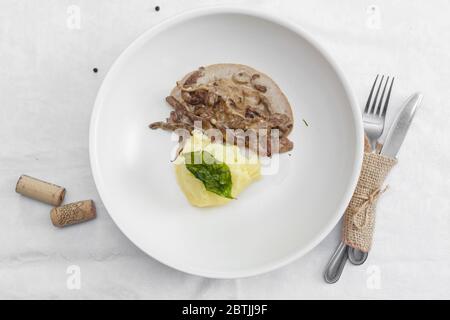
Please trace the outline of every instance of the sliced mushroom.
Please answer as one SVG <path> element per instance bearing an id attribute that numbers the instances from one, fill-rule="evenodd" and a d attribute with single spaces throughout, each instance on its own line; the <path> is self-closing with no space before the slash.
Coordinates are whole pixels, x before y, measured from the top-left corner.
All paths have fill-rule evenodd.
<path id="1" fill-rule="evenodd" d="M 243 71 L 240 71 L 232 75 L 232 80 L 237 83 L 239 84 L 243 84 L 248 83 L 251 81 L 251 77 L 247 72 Z"/>
<path id="2" fill-rule="evenodd" d="M 253 87 L 257 90 L 263 93 L 266 93 L 267 91 L 267 87 L 262 85 L 257 84 L 253 84 Z"/>
<path id="3" fill-rule="evenodd" d="M 196 70 L 198 71 L 193 72 L 186 80 L 184 83 L 184 86 L 187 86 L 191 85 L 196 84 L 198 79 L 202 76 L 202 72 L 200 70 Z"/>
<path id="4" fill-rule="evenodd" d="M 254 90 L 250 89 L 243 89 L 243 91 L 244 99 L 245 103 L 255 106 L 261 103 L 261 97 L 259 93 Z"/>
<path id="5" fill-rule="evenodd" d="M 259 91 L 264 93 L 267 92 L 267 87 L 261 83 L 260 76 L 259 74 L 254 74 L 253 76 L 252 74 L 251 80 L 250 82 L 253 87 L 254 88 Z"/>

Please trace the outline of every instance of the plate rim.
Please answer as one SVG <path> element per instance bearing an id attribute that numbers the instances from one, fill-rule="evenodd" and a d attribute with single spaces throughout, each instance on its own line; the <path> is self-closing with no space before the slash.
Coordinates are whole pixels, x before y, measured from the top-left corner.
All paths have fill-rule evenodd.
<path id="1" fill-rule="evenodd" d="M 356 186 L 362 164 L 364 139 L 361 112 L 353 92 L 342 70 L 328 52 L 307 32 L 287 17 L 277 14 L 270 13 L 262 9 L 256 9 L 231 6 L 213 6 L 188 10 L 165 19 L 148 29 L 126 47 L 112 64 L 103 80 L 96 97 L 91 115 L 89 130 L 89 154 L 91 171 L 96 188 L 106 210 L 120 231 L 135 245 L 146 254 L 161 263 L 175 269 L 189 274 L 216 279 L 230 279 L 243 278 L 263 274 L 283 267 L 305 255 L 318 245 L 333 229 L 342 217 Z M 128 56 L 135 52 L 146 40 L 174 25 L 203 16 L 222 13 L 248 15 L 274 23 L 293 31 L 314 47 L 325 59 L 329 63 L 342 85 L 349 101 L 355 127 L 355 133 L 359 142 L 355 147 L 355 156 L 352 175 L 349 187 L 342 198 L 338 207 L 326 227 L 311 240 L 307 246 L 284 257 L 257 267 L 235 271 L 216 271 L 204 270 L 166 261 L 162 258 L 144 249 L 135 241 L 131 235 L 126 233 L 116 220 L 115 215 L 108 204 L 107 198 L 100 175 L 98 160 L 96 156 L 97 147 L 96 143 L 98 118 L 102 107 L 105 93 L 110 85 L 111 79 Z"/>

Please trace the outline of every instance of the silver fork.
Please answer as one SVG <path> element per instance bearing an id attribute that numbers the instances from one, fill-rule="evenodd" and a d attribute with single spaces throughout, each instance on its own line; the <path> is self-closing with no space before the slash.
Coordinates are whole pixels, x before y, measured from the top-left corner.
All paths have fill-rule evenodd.
<path id="1" fill-rule="evenodd" d="M 363 114 L 363 122 L 364 130 L 369 140 L 369 143 L 373 152 L 377 152 L 377 145 L 379 137 L 381 136 L 384 130 L 386 114 L 389 103 L 392 87 L 395 79 L 393 76 L 390 83 L 386 98 L 383 100 L 390 77 L 388 76 L 383 87 L 384 74 L 378 84 L 378 88 L 372 102 L 372 97 L 379 75 L 377 75 L 370 92 Z M 368 253 L 359 250 L 351 247 L 348 247 L 348 258 L 353 265 L 360 265 L 364 263 L 368 257 Z M 382 86 L 383 90 L 379 99 L 378 96 Z"/>
<path id="2" fill-rule="evenodd" d="M 389 83 L 389 75 L 384 83 L 384 74 L 379 82 L 377 90 L 375 95 L 373 99 L 372 98 L 377 82 L 379 75 L 377 75 L 374 82 L 369 95 L 363 114 L 363 123 L 365 132 L 369 140 L 372 150 L 376 150 L 378 138 L 382 135 L 384 129 L 385 123 L 385 119 L 388 106 L 390 98 L 392 88 L 395 78 L 392 78 L 386 97 L 383 105 L 383 101 L 388 83 Z M 384 87 L 380 98 L 378 98 L 381 87 Z"/>
<path id="3" fill-rule="evenodd" d="M 373 152 L 376 152 L 377 143 L 384 130 L 386 114 L 389 103 L 392 88 L 395 78 L 392 77 L 386 97 L 385 96 L 389 81 L 389 75 L 384 83 L 385 76 L 383 75 L 378 83 L 379 74 L 377 75 L 371 89 L 363 114 L 363 123 L 365 132 L 367 135 Z M 353 265 L 361 265 L 366 261 L 368 254 L 359 250 L 348 246 L 342 241 L 341 241 L 332 256 L 325 270 L 324 278 L 327 283 L 334 283 L 338 281 L 345 265 L 347 258 Z M 381 88 L 383 87 L 380 98 L 379 95 Z M 374 91 L 377 86 L 375 96 Z"/>

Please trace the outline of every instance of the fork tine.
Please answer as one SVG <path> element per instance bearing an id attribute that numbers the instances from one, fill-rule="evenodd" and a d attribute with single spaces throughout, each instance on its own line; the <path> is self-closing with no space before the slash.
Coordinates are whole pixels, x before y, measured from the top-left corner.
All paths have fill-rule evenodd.
<path id="1" fill-rule="evenodd" d="M 384 75 L 383 75 L 378 86 L 372 105 L 370 109 L 370 114 L 374 114 L 376 105 L 378 99 L 378 95 L 381 87 L 383 83 L 384 77 Z"/>
<path id="2" fill-rule="evenodd" d="M 382 93 L 380 98 L 379 101 L 375 115 L 380 115 L 381 111 L 381 108 L 383 100 L 385 93 L 386 88 L 389 82 L 389 77 L 390 79 L 389 75 L 386 80 L 385 85 L 384 85 Z"/>
<path id="3" fill-rule="evenodd" d="M 393 77 L 390 85 L 386 99 L 381 116 L 384 117 L 385 117 L 387 110 L 388 105 L 391 93 L 392 88 L 395 78 L 396 77 Z"/>
<path id="4" fill-rule="evenodd" d="M 371 100 L 372 96 L 377 80 L 379 76 L 378 73 L 377 75 L 374 82 L 372 87 L 367 101 L 366 104 L 364 111 L 364 113 L 368 113 Z"/>

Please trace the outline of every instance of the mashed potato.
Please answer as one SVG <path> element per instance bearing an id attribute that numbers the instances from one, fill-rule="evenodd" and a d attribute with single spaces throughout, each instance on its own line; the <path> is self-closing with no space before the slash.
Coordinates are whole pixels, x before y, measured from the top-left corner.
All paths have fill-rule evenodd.
<path id="1" fill-rule="evenodd" d="M 260 164 L 256 155 L 252 154 L 248 157 L 244 156 L 238 147 L 232 145 L 217 143 L 211 143 L 209 138 L 205 136 L 200 132 L 195 130 L 192 137 L 186 143 L 181 154 L 177 158 L 174 163 L 176 176 L 179 185 L 191 205 L 199 207 L 217 206 L 225 204 L 231 201 L 236 201 L 206 190 L 203 182 L 195 177 L 186 167 L 184 155 L 192 152 L 205 151 L 211 154 L 216 160 L 227 164 L 230 170 L 232 183 L 231 193 L 234 199 L 251 183 L 260 177 Z"/>

